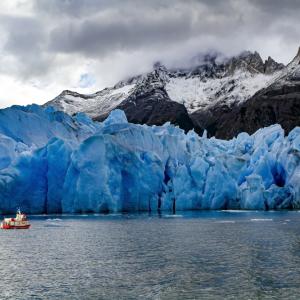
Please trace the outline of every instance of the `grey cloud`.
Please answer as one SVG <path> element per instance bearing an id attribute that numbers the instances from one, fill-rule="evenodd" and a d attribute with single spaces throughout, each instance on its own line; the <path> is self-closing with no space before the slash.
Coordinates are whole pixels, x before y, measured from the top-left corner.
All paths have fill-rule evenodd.
<path id="1" fill-rule="evenodd" d="M 0 16 L 0 22 L 3 30 L 7 33 L 7 37 L 6 41 L 4 45 L 4 50 L 12 54 L 20 54 L 24 53 L 27 54 L 40 48 L 45 40 L 44 35 L 44 31 L 39 21 L 33 18 L 27 17 L 17 17 L 4 15 Z"/>
<path id="2" fill-rule="evenodd" d="M 251 3 L 259 9 L 264 11 L 274 16 L 279 15 L 282 17 L 286 14 L 291 15 L 299 15 L 300 3 L 298 0 L 271 0 L 273 1 L 267 0 L 252 0 Z"/>
<path id="3" fill-rule="evenodd" d="M 161 19 L 144 17 L 138 18 L 119 18 L 115 17 L 111 20 L 103 19 L 86 20 L 82 22 L 71 22 L 61 25 L 53 30 L 50 36 L 50 50 L 61 52 L 79 52 L 87 56 L 97 56 L 106 55 L 115 51 L 126 51 L 145 47 L 166 46 L 172 43 L 188 39 L 192 36 L 193 26 L 187 15 L 181 14 L 174 16 L 166 15 Z"/>
<path id="4" fill-rule="evenodd" d="M 43 23 L 38 19 L 30 17 L 21 17 L 2 15 L 0 17 L 1 30 L 6 34 L 6 38 L 3 43 L 2 53 L 12 59 L 14 66 L 1 66 L 2 71 L 5 72 L 10 69 L 19 76 L 24 77 L 35 75 L 39 75 L 45 70 L 49 70 L 51 57 L 45 50 L 45 45 L 47 42 L 46 29 Z"/>
<path id="5" fill-rule="evenodd" d="M 224 12 L 227 14 L 234 7 L 231 5 L 224 5 L 224 2 L 215 0 L 210 2 L 189 0 L 191 1 L 161 1 L 159 5 L 155 6 L 155 0 L 150 7 L 149 2 L 133 1 L 129 1 L 119 2 L 118 9 L 102 12 L 95 11 L 93 17 L 77 19 L 71 18 L 61 23 L 50 33 L 50 50 L 55 52 L 72 53 L 80 53 L 86 56 L 99 56 L 121 51 L 128 51 L 140 49 L 152 50 L 156 48 L 159 52 L 162 48 L 166 49 L 199 37 L 208 36 L 215 36 L 215 38 L 229 34 L 242 24 L 238 15 L 230 18 L 224 16 Z M 75 10 L 78 11 L 77 5 Z"/>
<path id="6" fill-rule="evenodd" d="M 53 16 L 55 17 L 60 16 L 68 16 L 74 18 L 80 18 L 92 15 L 96 12 L 114 9 L 120 11 L 128 9 L 133 10 L 137 8 L 152 9 L 157 10 L 161 8 L 169 8 L 173 6 L 178 1 L 168 0 L 154 0 L 150 1 L 132 0 L 66 0 L 34 0 L 34 7 L 37 12 Z M 190 2 L 190 0 L 185 1 Z M 193 0 L 191 2 L 195 2 Z"/>
<path id="7" fill-rule="evenodd" d="M 72 17 L 80 17 L 92 14 L 96 11 L 110 7 L 111 4 L 118 1 L 111 0 L 110 3 L 106 1 L 101 0 L 97 1 L 89 0 L 70 0 L 72 1 L 64 0 L 54 0 L 50 1 L 46 0 L 35 0 L 34 3 L 34 7 L 37 13 L 42 13 L 54 16 L 58 16 L 65 15 Z"/>
<path id="8" fill-rule="evenodd" d="M 146 69 L 155 60 L 165 60 L 169 63 L 187 58 L 208 50 L 215 50 L 230 55 L 247 49 L 260 51 L 264 56 L 270 55 L 281 61 L 287 62 L 295 52 L 300 39 L 299 24 L 300 1 L 296 0 L 285 1 L 281 0 L 181 0 L 155 0 L 149 1 L 133 0 L 34 0 L 31 17 L 19 17 L 12 12 L 10 16 L 0 16 L 0 28 L 7 35 L 0 52 L 14 60 L 14 67 L 8 68 L 6 72 L 12 71 L 14 77 L 30 77 L 49 76 L 60 68 L 72 69 L 72 64 L 82 64 L 91 59 L 95 66 L 107 68 L 95 71 L 99 77 L 104 76 L 110 63 L 114 65 L 115 56 L 121 57 L 117 68 L 108 70 L 119 80 L 118 75 Z M 134 52 L 139 52 L 139 64 L 145 64 L 134 70 L 130 67 Z M 4 72 L 3 67 L 0 66 L 0 72 Z"/>

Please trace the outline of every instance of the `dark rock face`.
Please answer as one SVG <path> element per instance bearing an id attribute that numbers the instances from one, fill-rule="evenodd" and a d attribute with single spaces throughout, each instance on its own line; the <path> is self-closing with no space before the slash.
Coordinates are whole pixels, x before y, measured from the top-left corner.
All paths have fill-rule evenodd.
<path id="1" fill-rule="evenodd" d="M 120 104 L 117 108 L 122 109 L 125 113 L 129 122 L 141 124 L 156 125 L 162 125 L 167 122 L 177 125 L 186 131 L 188 131 L 194 128 L 194 125 L 184 105 L 178 103 L 170 100 L 165 90 L 163 89 L 154 89 L 148 92 L 135 96 L 131 96 L 126 100 Z"/>
<path id="2" fill-rule="evenodd" d="M 201 112 L 192 114 L 191 117 L 194 123 L 198 126 L 204 128 L 208 131 L 208 136 L 214 136 L 223 139 L 230 139 L 242 132 L 246 132 L 251 134 L 263 127 L 266 127 L 277 123 L 281 125 L 287 134 L 295 127 L 300 125 L 300 84 L 298 86 L 290 90 L 284 88 L 280 91 L 272 91 L 270 96 L 267 91 L 265 94 L 260 93 L 239 107 L 235 107 L 231 109 L 227 107 L 215 107 L 207 112 Z"/>
<path id="3" fill-rule="evenodd" d="M 300 125 L 300 84 L 290 89 L 284 87 L 280 90 L 267 91 L 264 93 L 260 93 L 252 98 L 239 108 L 236 108 L 221 117 L 217 123 L 214 134 L 219 138 L 229 139 L 244 131 L 251 134 L 260 128 L 268 126 L 277 123 L 281 125 L 287 134 L 295 127 Z"/>
<path id="4" fill-rule="evenodd" d="M 233 108 L 229 107 L 226 105 L 221 105 L 223 106 L 217 105 L 219 106 L 214 106 L 208 110 L 203 111 L 199 110 L 191 114 L 190 116 L 193 122 L 195 127 L 207 130 L 207 133 L 208 137 L 217 136 L 215 137 L 220 137 L 219 133 L 220 129 L 220 120 L 226 116 L 232 113 Z"/>

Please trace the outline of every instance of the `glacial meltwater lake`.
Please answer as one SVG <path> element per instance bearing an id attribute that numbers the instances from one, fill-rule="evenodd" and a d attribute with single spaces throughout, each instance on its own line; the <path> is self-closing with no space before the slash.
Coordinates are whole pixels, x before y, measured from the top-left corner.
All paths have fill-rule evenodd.
<path id="1" fill-rule="evenodd" d="M 300 299 L 300 212 L 296 211 L 268 212 L 214 211 L 212 212 L 199 212 L 179 213 L 175 215 L 137 214 L 55 216 L 31 216 L 32 229 L 28 230 L 0 230 L 0 299 L 169 299 Z"/>

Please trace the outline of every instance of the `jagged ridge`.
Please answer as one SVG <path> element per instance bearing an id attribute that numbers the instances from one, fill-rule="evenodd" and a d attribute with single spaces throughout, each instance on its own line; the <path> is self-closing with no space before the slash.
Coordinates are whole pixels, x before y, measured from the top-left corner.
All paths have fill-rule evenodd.
<path id="1" fill-rule="evenodd" d="M 193 128 L 200 133 L 206 128 L 210 135 L 219 134 L 223 137 L 228 137 L 218 130 L 218 121 L 224 113 L 237 112 L 237 107 L 241 106 L 257 92 L 270 85 L 284 69 L 284 65 L 277 63 L 270 56 L 264 63 L 258 53 L 246 51 L 238 56 L 221 60 L 217 54 L 203 56 L 200 63 L 194 67 L 184 68 L 168 69 L 159 63 L 155 64 L 152 72 L 134 77 L 120 82 L 111 88 L 107 88 L 94 94 L 88 95 L 83 95 L 66 90 L 53 100 L 45 104 L 47 106 L 51 105 L 72 115 L 78 112 L 85 112 L 95 120 L 101 121 L 105 119 L 112 109 L 120 108 L 124 110 L 130 122 L 152 125 L 159 125 L 169 121 L 186 130 Z"/>

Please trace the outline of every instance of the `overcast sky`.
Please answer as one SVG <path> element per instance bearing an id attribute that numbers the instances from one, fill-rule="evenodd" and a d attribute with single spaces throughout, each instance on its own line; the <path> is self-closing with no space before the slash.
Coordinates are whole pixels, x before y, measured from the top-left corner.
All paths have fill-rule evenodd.
<path id="1" fill-rule="evenodd" d="M 160 61 L 169 66 L 178 66 L 186 64 L 193 56 L 210 51 L 219 51 L 228 56 L 236 54 L 244 50 L 257 50 L 265 60 L 269 55 L 279 62 L 287 63 L 295 55 L 300 44 L 300 1 L 296 0 L 163 0 L 10 0 L 0 0 L 0 108 L 16 104 L 43 103 L 55 97 L 65 88 L 80 92 L 90 93 L 115 84 L 121 79 L 150 70 L 155 61 Z"/>

